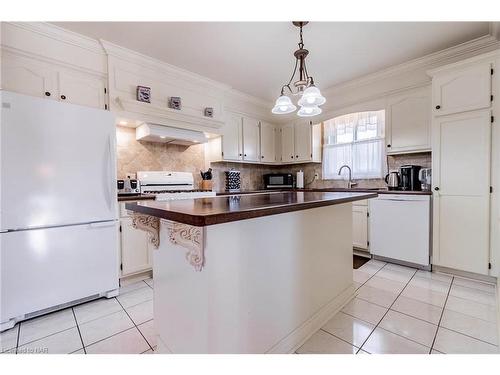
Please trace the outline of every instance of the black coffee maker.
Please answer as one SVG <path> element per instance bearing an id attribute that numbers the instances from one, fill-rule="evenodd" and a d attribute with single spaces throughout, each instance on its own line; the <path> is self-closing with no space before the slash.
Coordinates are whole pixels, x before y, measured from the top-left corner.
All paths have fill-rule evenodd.
<path id="1" fill-rule="evenodd" d="M 400 186 L 400 190 L 409 191 L 421 191 L 421 183 L 419 179 L 419 172 L 422 166 L 410 165 L 405 165 L 400 167 L 400 179 L 401 177 Z"/>

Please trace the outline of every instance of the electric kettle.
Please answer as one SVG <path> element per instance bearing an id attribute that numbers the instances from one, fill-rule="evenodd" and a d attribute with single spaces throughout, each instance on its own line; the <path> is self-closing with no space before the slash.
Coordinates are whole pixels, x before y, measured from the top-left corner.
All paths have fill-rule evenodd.
<path id="1" fill-rule="evenodd" d="M 385 176 L 385 181 L 388 186 L 388 189 L 391 190 L 395 190 L 399 188 L 400 182 L 400 177 L 398 172 L 397 171 L 393 171 L 391 172 Z"/>

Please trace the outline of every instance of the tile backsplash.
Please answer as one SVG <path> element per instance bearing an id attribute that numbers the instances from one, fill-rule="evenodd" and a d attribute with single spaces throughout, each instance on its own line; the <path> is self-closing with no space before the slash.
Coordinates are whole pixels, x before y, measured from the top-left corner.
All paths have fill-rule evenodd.
<path id="1" fill-rule="evenodd" d="M 116 128 L 117 136 L 117 178 L 124 178 L 128 172 L 135 173 L 142 170 L 165 170 L 190 172 L 194 174 L 196 188 L 200 185 L 201 177 L 199 171 L 204 169 L 204 145 L 183 146 L 153 142 L 137 141 L 135 138 L 135 129 L 119 126 Z"/>
<path id="2" fill-rule="evenodd" d="M 191 172 L 194 176 L 196 189 L 200 186 L 201 179 L 199 171 L 205 169 L 204 150 L 204 145 L 182 146 L 152 142 L 136 141 L 135 136 L 135 129 L 117 126 L 117 178 L 124 178 L 128 172 L 135 173 L 141 170 L 167 170 Z M 241 190 L 259 190 L 264 188 L 263 174 L 269 173 L 290 172 L 295 174 L 298 170 L 303 170 L 306 187 L 313 188 L 345 187 L 346 182 L 342 180 L 322 180 L 322 165 L 318 163 L 311 163 L 283 166 L 238 163 L 234 162 L 214 162 L 210 164 L 213 171 L 213 190 L 222 192 L 225 188 L 225 171 L 232 169 L 239 170 L 241 174 Z M 423 167 L 431 167 L 431 152 L 387 156 L 389 170 L 397 170 L 401 165 L 410 164 L 419 165 Z M 384 179 L 372 179 L 368 180 L 356 180 L 358 187 L 382 188 L 386 186 Z M 315 172 L 320 177 L 313 182 Z"/>

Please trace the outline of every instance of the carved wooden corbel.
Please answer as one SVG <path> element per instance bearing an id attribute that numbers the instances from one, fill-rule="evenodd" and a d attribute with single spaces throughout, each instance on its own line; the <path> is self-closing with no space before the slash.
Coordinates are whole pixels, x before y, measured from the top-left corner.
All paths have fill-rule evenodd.
<path id="1" fill-rule="evenodd" d="M 170 242 L 183 247 L 188 250 L 186 254 L 186 260 L 194 267 L 196 271 L 201 271 L 204 265 L 204 251 L 203 232 L 203 228 L 170 221 L 165 221 L 166 227 L 168 231 Z"/>
<path id="2" fill-rule="evenodd" d="M 136 229 L 143 230 L 147 232 L 149 236 L 149 240 L 155 248 L 158 248 L 160 244 L 160 240 L 159 233 L 160 222 L 159 218 L 153 216 L 142 214 L 133 211 L 132 216 L 132 226 Z"/>

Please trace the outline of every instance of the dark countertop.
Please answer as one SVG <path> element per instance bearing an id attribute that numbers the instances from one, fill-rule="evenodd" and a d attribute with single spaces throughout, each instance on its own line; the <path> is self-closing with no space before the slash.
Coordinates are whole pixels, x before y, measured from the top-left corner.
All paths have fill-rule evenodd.
<path id="1" fill-rule="evenodd" d="M 155 196 L 151 194 L 131 194 L 129 195 L 118 195 L 117 200 L 120 202 L 130 202 L 144 200 L 154 200 Z"/>
<path id="2" fill-rule="evenodd" d="M 291 191 L 284 192 L 270 192 L 262 194 L 252 194 L 232 196 L 224 196 L 172 201 L 146 201 L 130 203 L 126 203 L 126 209 L 145 214 L 169 220 L 196 226 L 205 226 L 284 213 L 344 203 L 378 197 L 376 192 L 365 193 L 355 192 L 319 192 L 305 191 L 301 192 Z"/>
<path id="3" fill-rule="evenodd" d="M 389 190 L 386 188 L 353 188 L 349 189 L 345 188 L 317 188 L 313 189 L 284 189 L 252 190 L 247 190 L 238 192 L 216 191 L 217 196 L 233 195 L 244 194 L 251 194 L 273 192 L 295 191 L 312 192 L 349 192 L 366 193 L 391 194 L 423 195 L 432 195 L 432 191 L 411 191 L 393 190 Z"/>

